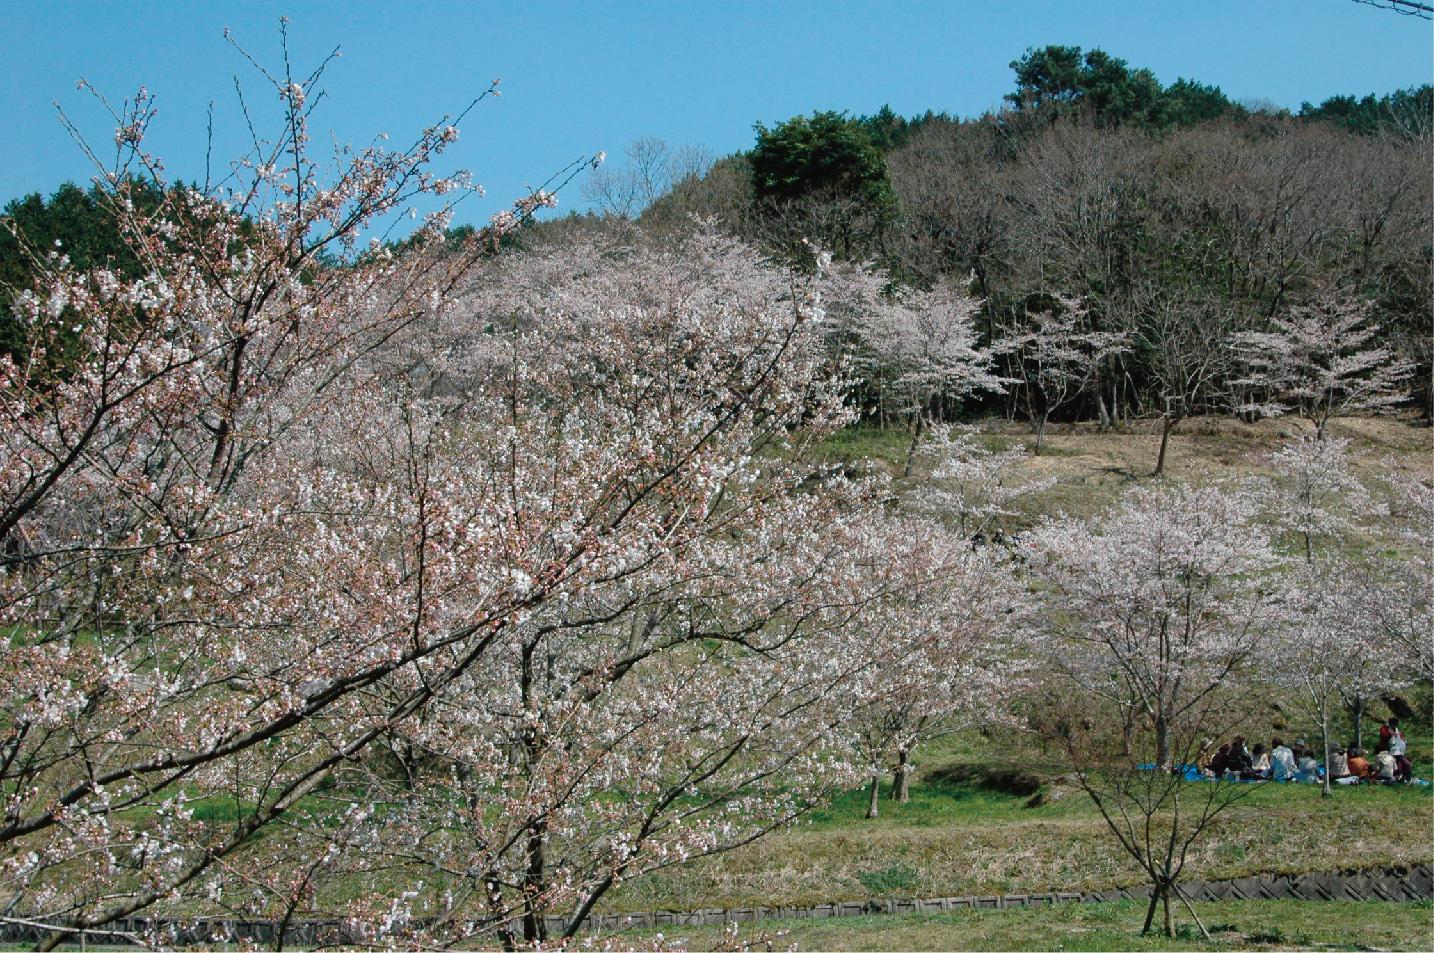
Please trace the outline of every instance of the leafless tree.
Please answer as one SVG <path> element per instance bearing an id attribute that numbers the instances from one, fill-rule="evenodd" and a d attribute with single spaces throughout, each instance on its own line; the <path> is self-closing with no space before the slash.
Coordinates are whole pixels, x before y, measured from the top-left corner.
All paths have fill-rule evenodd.
<path id="1" fill-rule="evenodd" d="M 625 162 L 621 165 L 604 164 L 591 173 L 582 186 L 582 196 L 604 215 L 633 219 L 659 199 L 669 194 L 681 183 L 703 177 L 714 164 L 714 156 L 710 149 L 700 145 L 673 146 L 661 138 L 645 137 L 632 141 L 624 151 Z"/>
<path id="2" fill-rule="evenodd" d="M 1133 296 L 1136 345 L 1146 361 L 1159 415 L 1160 439 L 1154 476 L 1164 475 L 1170 436 L 1184 419 L 1204 409 L 1217 396 L 1232 366 L 1231 329 L 1239 323 L 1236 314 L 1223 303 L 1153 288 L 1143 288 Z"/>
<path id="3" fill-rule="evenodd" d="M 1056 299 L 1053 307 L 1038 311 L 1027 311 L 1021 324 L 994 344 L 993 350 L 1008 357 L 1011 377 L 1020 383 L 1019 392 L 1029 422 L 1036 436 L 1035 453 L 1040 454 L 1049 418 L 1058 410 L 1076 400 L 1090 388 L 1105 358 L 1125 350 L 1127 338 L 1121 332 L 1098 331 L 1091 328 L 1090 311 L 1082 302 L 1062 297 Z"/>

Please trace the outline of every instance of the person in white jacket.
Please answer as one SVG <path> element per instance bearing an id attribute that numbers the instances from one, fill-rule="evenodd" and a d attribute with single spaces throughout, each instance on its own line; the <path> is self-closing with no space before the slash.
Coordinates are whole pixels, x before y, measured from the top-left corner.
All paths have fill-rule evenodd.
<path id="1" fill-rule="evenodd" d="M 1271 771 L 1271 780 L 1278 781 L 1284 781 L 1293 778 L 1297 770 L 1296 764 L 1292 750 L 1279 738 L 1275 738 L 1272 742 L 1273 747 L 1270 755 Z"/>
<path id="2" fill-rule="evenodd" d="M 1401 730 L 1397 726 L 1396 721 L 1388 743 L 1388 750 L 1390 754 L 1397 757 L 1407 754 L 1407 741 Z M 1390 722 L 1395 722 L 1392 718 Z"/>

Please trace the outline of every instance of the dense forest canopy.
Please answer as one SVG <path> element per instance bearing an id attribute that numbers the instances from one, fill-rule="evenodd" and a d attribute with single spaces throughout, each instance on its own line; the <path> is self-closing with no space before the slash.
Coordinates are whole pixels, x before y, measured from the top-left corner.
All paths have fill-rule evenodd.
<path id="1" fill-rule="evenodd" d="M 603 219 L 637 218 L 653 229 L 683 231 L 694 218 L 715 218 L 733 233 L 791 261 L 821 246 L 845 260 L 869 262 L 898 283 L 922 288 L 962 279 L 982 301 L 985 344 L 1014 331 L 1053 293 L 1083 299 L 1092 330 L 1130 332 L 1136 346 L 1111 358 L 1083 399 L 1060 412 L 1115 418 L 1161 412 L 1168 401 L 1151 370 L 1161 344 L 1152 330 L 1171 309 L 1215 315 L 1228 326 L 1253 327 L 1289 305 L 1326 292 L 1366 299 L 1393 346 L 1419 364 L 1419 404 L 1429 413 L 1431 256 L 1429 167 L 1434 91 L 1429 85 L 1382 94 L 1334 96 L 1291 112 L 1233 102 L 1219 87 L 1183 76 L 1164 86 L 1151 71 L 1098 49 L 1052 45 L 1030 49 L 1011 63 L 1015 82 L 1004 109 L 968 120 L 935 111 L 904 118 L 886 106 L 867 116 L 821 111 L 769 125 L 758 122 L 751 150 L 714 161 L 705 151 L 646 138 L 629 149 L 629 167 L 598 169 L 588 196 Z M 0 239 L 0 348 L 15 355 L 27 336 L 9 306 L 53 251 L 83 268 L 108 263 L 127 276 L 139 265 L 121 242 L 102 190 L 65 183 L 50 198 L 31 194 L 6 204 Z M 546 222 L 506 242 L 543 242 L 552 236 L 598 226 L 590 214 Z M 151 187 L 136 182 L 130 192 L 141 209 L 159 202 Z M 1214 409 L 1214 389 L 1195 402 L 1190 411 Z M 450 233 L 455 249 L 473 229 L 461 225 Z"/>
<path id="2" fill-rule="evenodd" d="M 1017 82 L 1005 109 L 969 120 L 932 112 L 905 119 L 887 107 L 860 118 L 822 112 L 760 129 L 752 151 L 716 162 L 705 177 L 687 177 L 650 205 L 640 219 L 650 227 L 681 229 L 691 216 L 715 216 L 738 234 L 784 257 L 807 255 L 809 241 L 853 262 L 868 262 L 901 284 L 922 288 L 961 282 L 982 300 L 983 344 L 1020 335 L 1053 294 L 1082 301 L 1083 332 L 1124 334 L 1130 346 L 1103 359 L 1081 396 L 1056 411 L 1056 417 L 1159 416 L 1170 420 L 1238 405 L 1230 354 L 1200 354 L 1195 344 L 1261 328 L 1289 308 L 1327 297 L 1363 302 L 1386 344 L 1417 365 L 1416 399 L 1426 416 L 1430 412 L 1431 336 L 1431 86 L 1357 98 L 1335 97 L 1293 113 L 1233 103 L 1219 88 L 1186 77 L 1164 86 L 1149 72 L 1099 50 L 1048 45 L 1012 62 Z M 964 409 L 1017 411 L 1018 392 L 999 398 L 966 395 Z M 867 381 L 868 412 L 883 415 L 880 381 Z M 1023 378 L 1017 355 L 1002 357 L 1005 376 Z M 964 404 L 933 398 L 938 416 Z"/>

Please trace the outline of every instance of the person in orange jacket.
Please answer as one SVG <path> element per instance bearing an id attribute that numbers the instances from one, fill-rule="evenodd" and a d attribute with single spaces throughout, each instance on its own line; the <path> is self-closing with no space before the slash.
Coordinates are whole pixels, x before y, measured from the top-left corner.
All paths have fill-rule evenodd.
<path id="1" fill-rule="evenodd" d="M 1367 780 L 1372 777 L 1374 773 L 1372 765 L 1364 756 L 1363 750 L 1359 748 L 1350 748 L 1347 763 L 1349 775 L 1363 780 Z"/>

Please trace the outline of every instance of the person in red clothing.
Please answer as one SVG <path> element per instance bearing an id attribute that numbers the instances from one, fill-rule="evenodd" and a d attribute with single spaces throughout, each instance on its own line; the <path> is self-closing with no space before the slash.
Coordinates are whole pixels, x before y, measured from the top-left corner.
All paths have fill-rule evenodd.
<path id="1" fill-rule="evenodd" d="M 1391 717 L 1379 726 L 1379 739 L 1376 752 L 1389 751 L 1396 756 L 1403 753 L 1407 744 L 1402 733 L 1399 728 L 1399 721 L 1397 717 Z"/>

